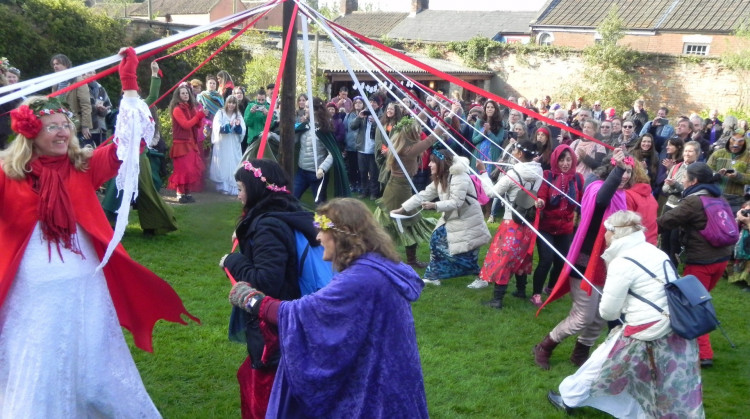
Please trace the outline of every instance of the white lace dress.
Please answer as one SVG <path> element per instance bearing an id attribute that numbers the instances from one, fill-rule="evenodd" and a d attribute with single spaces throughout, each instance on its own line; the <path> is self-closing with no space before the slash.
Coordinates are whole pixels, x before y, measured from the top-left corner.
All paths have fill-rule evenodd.
<path id="1" fill-rule="evenodd" d="M 211 180 L 215 183 L 217 191 L 230 195 L 238 195 L 238 188 L 234 175 L 242 159 L 241 142 L 246 129 L 242 114 L 236 113 L 230 118 L 223 109 L 218 111 L 214 119 L 212 137 L 213 148 L 209 172 Z M 240 120 L 241 132 L 237 133 L 233 131 L 229 133 L 221 133 L 220 129 L 227 124 L 231 124 L 233 119 Z"/>
<path id="2" fill-rule="evenodd" d="M 146 391 L 123 335 L 103 273 L 93 274 L 99 261 L 88 235 L 78 225 L 79 241 L 84 258 L 62 248 L 63 261 L 53 245 L 51 255 L 37 224 L 25 252 L 13 284 L 0 310 L 0 418 L 160 418 L 159 413 Z"/>

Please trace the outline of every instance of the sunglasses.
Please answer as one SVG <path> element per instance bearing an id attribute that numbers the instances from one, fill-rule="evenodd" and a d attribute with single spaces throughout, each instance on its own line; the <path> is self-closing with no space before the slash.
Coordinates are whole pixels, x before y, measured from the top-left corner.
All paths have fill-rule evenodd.
<path id="1" fill-rule="evenodd" d="M 627 129 L 631 129 L 635 126 L 631 125 L 623 125 L 622 128 Z"/>

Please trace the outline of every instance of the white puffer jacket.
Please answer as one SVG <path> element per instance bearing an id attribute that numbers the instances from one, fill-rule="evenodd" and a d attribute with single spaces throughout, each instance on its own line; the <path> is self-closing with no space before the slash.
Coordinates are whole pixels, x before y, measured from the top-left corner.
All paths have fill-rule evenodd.
<path id="1" fill-rule="evenodd" d="M 543 174 L 543 170 L 540 163 L 532 161 L 528 162 L 520 162 L 513 165 L 513 170 L 507 170 L 505 175 L 501 176 L 497 183 L 494 185 L 486 172 L 480 178 L 482 181 L 483 187 L 489 197 L 496 197 L 505 196 L 508 202 L 512 204 L 515 200 L 518 193 L 527 193 L 522 191 L 517 182 L 525 185 L 525 188 L 536 195 L 542 183 Z M 506 207 L 503 219 L 509 221 L 512 217 L 512 211 Z M 512 181 L 508 176 L 512 176 Z"/>
<path id="2" fill-rule="evenodd" d="M 607 276 L 599 308 L 601 318 L 608 320 L 615 320 L 624 312 L 626 325 L 636 326 L 656 321 L 659 322 L 642 331 L 632 335 L 633 338 L 645 341 L 651 341 L 662 337 L 671 332 L 669 318 L 659 313 L 656 309 L 628 294 L 629 289 L 660 307 L 667 313 L 669 312 L 664 284 L 664 261 L 668 260 L 667 255 L 656 247 L 646 242 L 644 232 L 638 231 L 624 237 L 614 240 L 601 256 L 607 264 Z M 656 275 L 659 279 L 654 279 L 631 261 L 623 258 L 627 256 L 637 261 Z M 669 280 L 675 279 L 673 272 L 669 272 Z"/>
<path id="3" fill-rule="evenodd" d="M 478 248 L 490 241 L 491 235 L 484 221 L 481 207 L 476 199 L 476 191 L 473 183 L 468 174 L 468 159 L 461 157 L 455 157 L 450 169 L 450 183 L 447 190 L 438 187 L 432 182 L 422 191 L 418 194 L 413 196 L 402 205 L 403 209 L 410 212 L 421 207 L 422 202 L 429 202 L 436 198 L 440 198 L 436 205 L 436 211 L 441 212 L 442 216 L 438 222 L 437 227 L 445 224 L 450 255 L 454 255 L 467 252 Z"/>

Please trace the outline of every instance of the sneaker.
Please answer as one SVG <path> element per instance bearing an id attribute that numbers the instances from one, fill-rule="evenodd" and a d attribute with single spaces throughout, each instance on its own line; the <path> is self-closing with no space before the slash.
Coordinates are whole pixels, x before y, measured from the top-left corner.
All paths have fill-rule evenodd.
<path id="1" fill-rule="evenodd" d="M 477 277 L 473 282 L 468 285 L 467 284 L 467 288 L 474 289 L 480 289 L 488 287 L 488 282 L 484 281 Z"/>
<path id="2" fill-rule="evenodd" d="M 543 303 L 542 299 L 540 294 L 535 294 L 530 298 L 530 302 L 537 307 L 541 307 Z"/>
<path id="3" fill-rule="evenodd" d="M 441 281 L 439 280 L 432 280 L 424 278 L 423 281 L 426 284 L 431 284 L 429 285 L 439 286 L 441 285 Z"/>
<path id="4" fill-rule="evenodd" d="M 182 204 L 185 204 L 190 202 L 187 197 L 188 196 L 182 195 L 184 196 L 179 197 L 178 202 Z"/>
<path id="5" fill-rule="evenodd" d="M 495 219 L 494 216 L 491 215 L 487 220 L 487 223 L 495 223 Z"/>
<path id="6" fill-rule="evenodd" d="M 713 362 L 712 359 L 701 359 L 700 362 L 700 367 L 703 368 L 709 368 L 713 366 Z"/>

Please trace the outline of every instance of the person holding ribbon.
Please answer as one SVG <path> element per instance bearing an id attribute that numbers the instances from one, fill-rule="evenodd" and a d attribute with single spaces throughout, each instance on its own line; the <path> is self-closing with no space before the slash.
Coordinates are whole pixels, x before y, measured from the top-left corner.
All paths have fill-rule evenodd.
<path id="1" fill-rule="evenodd" d="M 667 274 L 669 257 L 646 240 L 640 214 L 632 211 L 617 211 L 604 221 L 606 249 L 601 257 L 607 268 L 607 281 L 603 288 L 599 312 L 603 318 L 613 320 L 622 319 L 623 324 L 612 331 L 605 342 L 598 347 L 591 357 L 576 373 L 565 378 L 559 386 L 559 393 L 550 390 L 547 398 L 555 407 L 567 411 L 574 407 L 590 406 L 619 418 L 705 418 L 702 402 L 701 376 L 698 361 L 698 346 L 695 340 L 687 340 L 674 333 L 670 325 L 664 274 L 674 279 L 673 273 Z"/>
<path id="2" fill-rule="evenodd" d="M 409 179 L 416 174 L 419 156 L 436 142 L 436 136 L 431 136 L 420 142 L 420 131 L 418 123 L 412 118 L 403 116 L 391 130 L 393 149 L 387 152 L 386 166 L 390 173 L 382 198 L 378 200 L 378 206 L 375 210 L 375 217 L 390 235 L 394 242 L 404 246 L 408 264 L 416 268 L 425 268 L 428 264 L 418 261 L 416 253 L 419 243 L 428 241 L 434 226 L 434 220 L 424 218 L 418 213 L 404 211 L 401 204 L 412 197 L 412 188 Z M 400 219 L 401 227 L 399 227 L 390 215 L 392 211 L 396 214 L 403 215 L 407 213 L 412 217 Z M 411 210 L 416 210 L 417 205 Z"/>
<path id="3" fill-rule="evenodd" d="M 526 276 L 532 272 L 533 241 L 534 235 L 531 229 L 526 224 L 514 222 L 512 209 L 506 206 L 503 220 L 493 239 L 478 278 L 467 287 L 472 288 L 485 288 L 489 282 L 494 283 L 493 298 L 483 304 L 491 308 L 502 309 L 503 301 L 511 275 L 516 274 L 516 290 L 512 295 L 525 299 Z M 508 203 L 514 203 L 518 194 L 533 194 L 533 200 L 542 183 L 543 173 L 541 164 L 533 159 L 538 155 L 536 144 L 528 139 L 517 143 L 511 154 L 514 159 L 518 161 L 494 186 L 484 168 L 484 164 L 479 160 L 477 164 L 485 191 L 491 191 L 492 196 L 505 196 Z"/>
<path id="4" fill-rule="evenodd" d="M 0 416 L 18 418 L 41 417 L 126 417 L 155 418 L 160 416 L 144 387 L 120 327 L 129 329 L 138 348 L 151 352 L 153 326 L 160 319 L 184 324 L 183 314 L 193 319 L 169 284 L 130 258 L 119 244 L 103 268 L 99 266 L 113 233 L 94 191 L 103 183 L 117 174 L 121 164 L 120 151 L 128 157 L 136 153 L 144 138 L 124 136 L 130 132 L 149 131 L 147 106 L 138 98 L 136 72 L 138 58 L 131 47 L 123 52 L 120 74 L 124 96 L 121 102 L 120 121 L 114 142 L 94 149 L 80 147 L 71 113 L 59 99 L 33 96 L 11 112 L 11 128 L 18 133 L 8 148 L 0 153 L 0 241 L 4 250 L 0 255 Z"/>
<path id="5" fill-rule="evenodd" d="M 653 197 L 645 169 L 630 156 L 626 156 L 622 148 L 616 148 L 608 163 L 597 170 L 600 179 L 593 181 L 585 188 L 581 202 L 581 218 L 566 258 L 575 268 L 565 265 L 549 297 L 540 308 L 570 292 L 572 301 L 572 307 L 567 317 L 559 323 L 533 350 L 536 364 L 545 371 L 550 368 L 549 362 L 552 352 L 561 341 L 568 337 L 578 335 L 570 360 L 575 366 L 581 366 L 588 359 L 591 348 L 595 343 L 606 323 L 599 315 L 599 301 L 606 277 L 606 266 L 600 257 L 606 248 L 603 221 L 613 213 L 627 209 L 638 213 L 641 217 L 641 223 L 645 228 L 646 240 L 655 246 L 657 241 L 656 213 L 658 205 Z"/>
<path id="6" fill-rule="evenodd" d="M 301 294 L 298 280 L 297 255 L 294 230 L 301 231 L 312 245 L 317 245 L 312 213 L 303 210 L 299 201 L 288 192 L 289 180 L 280 166 L 275 162 L 263 159 L 254 159 L 242 162 L 235 175 L 239 192 L 238 197 L 243 206 L 243 212 L 234 234 L 239 243 L 240 253 L 232 253 L 224 256 L 218 264 L 227 270 L 241 284 L 247 285 L 277 300 L 290 300 L 300 298 Z M 240 387 L 242 418 L 264 418 L 280 355 L 277 336 L 266 329 L 269 323 L 249 314 L 240 308 L 233 308 L 230 323 L 230 340 L 246 344 L 249 355 L 238 369 L 237 377 Z"/>
<path id="7" fill-rule="evenodd" d="M 257 319 L 266 334 L 278 329 L 278 346 L 282 354 L 266 417 L 273 418 L 341 418 L 354 417 L 383 418 L 428 418 L 428 412 L 411 303 L 419 298 L 424 285 L 412 268 L 402 263 L 387 233 L 380 227 L 367 207 L 360 201 L 350 198 L 337 198 L 318 206 L 315 224 L 319 231 L 317 237 L 324 248 L 323 260 L 331 261 L 337 272 L 328 285 L 314 293 L 292 301 L 283 301 L 246 282 L 239 282 L 230 290 L 229 301 L 238 309 Z"/>
<path id="8" fill-rule="evenodd" d="M 434 210 L 443 213 L 430 239 L 430 261 L 425 271 L 423 280 L 426 284 L 441 285 L 440 280 L 467 275 L 475 275 L 479 273 L 478 259 L 480 247 L 489 242 L 492 237 L 484 221 L 481 206 L 477 200 L 477 193 L 473 182 L 468 173 L 469 160 L 464 157 L 451 155 L 449 149 L 432 150 L 429 165 L 433 180 L 424 190 L 408 199 L 395 213 L 411 212 L 418 208 Z"/>

